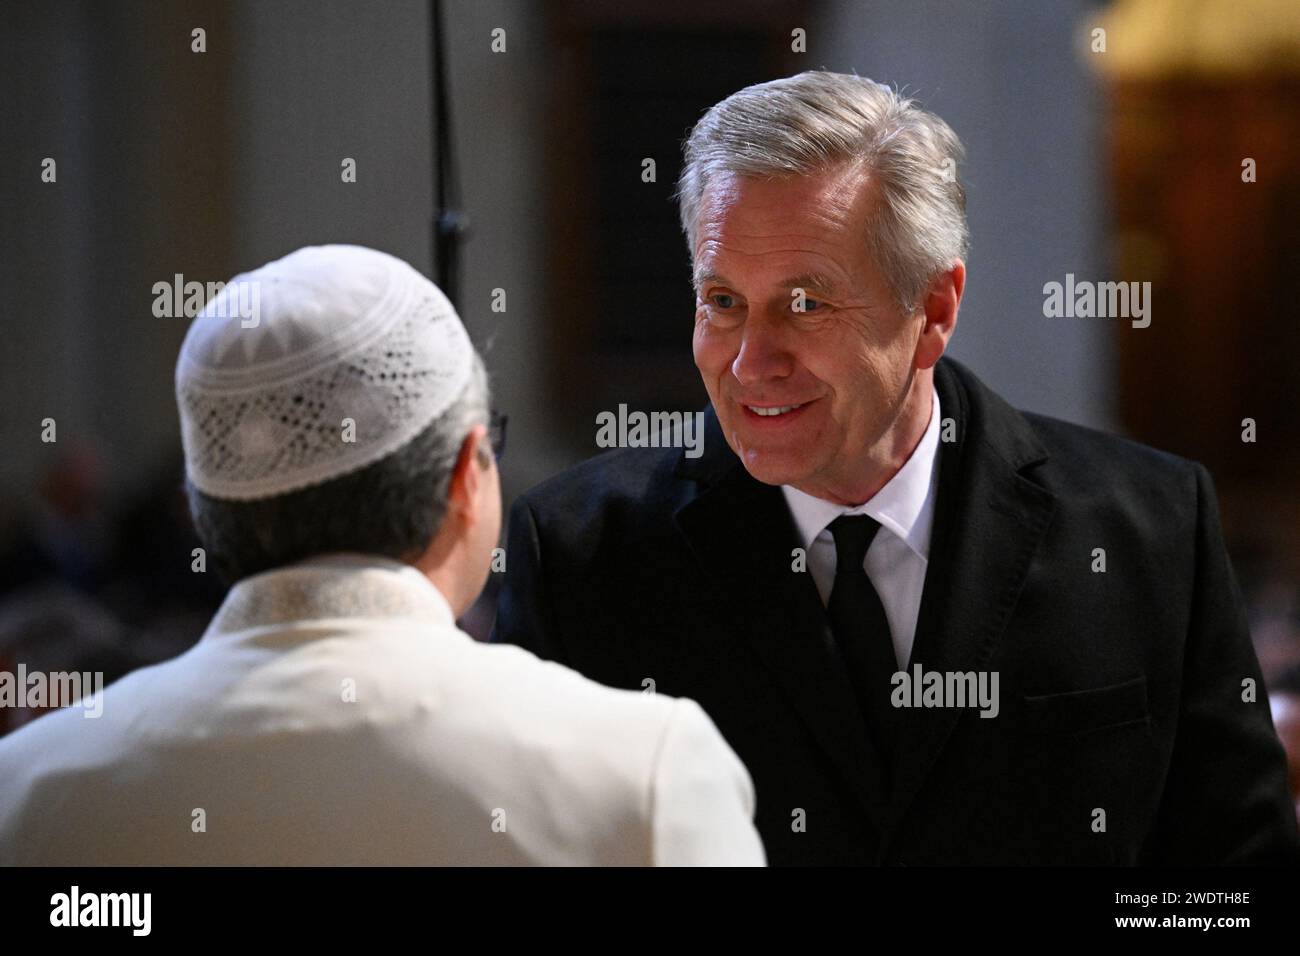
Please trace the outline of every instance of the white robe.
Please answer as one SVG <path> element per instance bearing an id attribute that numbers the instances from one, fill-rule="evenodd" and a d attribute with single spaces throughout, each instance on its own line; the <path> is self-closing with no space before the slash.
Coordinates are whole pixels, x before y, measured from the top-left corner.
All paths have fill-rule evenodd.
<path id="1" fill-rule="evenodd" d="M 458 629 L 446 600 L 422 574 L 408 566 L 381 558 L 337 554 L 248 578 L 234 586 L 198 645 L 176 659 L 132 673 L 105 690 L 100 718 L 86 718 L 79 706 L 51 712 L 0 741 L 0 864 L 341 864 L 762 865 L 765 855 L 752 821 L 754 794 L 749 774 L 700 707 L 691 700 L 609 689 L 514 646 L 480 644 Z"/>

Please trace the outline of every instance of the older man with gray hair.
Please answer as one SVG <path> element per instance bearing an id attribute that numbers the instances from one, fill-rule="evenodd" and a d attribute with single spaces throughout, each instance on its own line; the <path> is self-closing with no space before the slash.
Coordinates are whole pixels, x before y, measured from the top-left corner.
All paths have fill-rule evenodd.
<path id="1" fill-rule="evenodd" d="M 1203 466 L 1114 437 L 1012 408 L 967 369 L 945 356 L 966 283 L 967 232 L 959 139 L 944 121 L 893 90 L 859 76 L 811 72 L 745 88 L 709 109 L 688 137 L 678 195 L 695 285 L 694 358 L 709 396 L 703 455 L 635 448 L 604 454 L 528 492 L 514 505 L 496 635 L 618 687 L 653 679 L 660 690 L 699 700 L 755 776 L 758 827 L 773 864 L 1087 864 L 1273 862 L 1300 858 L 1283 761 L 1221 534 L 1212 481 Z"/>
<path id="2" fill-rule="evenodd" d="M 232 281 L 192 324 L 175 372 L 191 508 L 205 552 L 194 556 L 196 572 L 209 560 L 234 586 L 199 644 L 178 659 L 131 674 L 105 691 L 97 719 L 83 719 L 83 708 L 53 712 L 0 741 L 0 864 L 762 864 L 764 853 L 751 821 L 754 797 L 748 773 L 698 706 L 690 701 L 609 689 L 519 649 L 479 644 L 455 626 L 485 583 L 501 525 L 495 434 L 484 367 L 451 305 L 436 287 L 403 261 L 355 246 L 308 247 Z M 257 302 L 256 315 L 232 305 Z"/>

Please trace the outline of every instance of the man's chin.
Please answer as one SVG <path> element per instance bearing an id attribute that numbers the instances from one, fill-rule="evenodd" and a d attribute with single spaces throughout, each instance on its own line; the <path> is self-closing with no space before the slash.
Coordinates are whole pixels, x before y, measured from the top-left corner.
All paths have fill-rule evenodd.
<path id="1" fill-rule="evenodd" d="M 738 456 L 749 474 L 758 481 L 771 485 L 797 484 L 805 478 L 810 470 L 805 459 L 786 451 L 777 451 L 747 447 Z"/>

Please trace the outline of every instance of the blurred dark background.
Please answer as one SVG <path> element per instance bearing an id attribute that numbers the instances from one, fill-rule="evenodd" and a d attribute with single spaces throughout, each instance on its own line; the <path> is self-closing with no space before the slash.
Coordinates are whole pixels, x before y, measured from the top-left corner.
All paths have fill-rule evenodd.
<path id="1" fill-rule="evenodd" d="M 1300 6 L 1287 0 L 1086 3 L 1069 0 L 800 2 L 446 0 L 442 36 L 462 210 L 472 225 L 462 247 L 458 306 L 490 369 L 498 406 L 512 417 L 503 473 L 506 504 L 524 488 L 595 452 L 595 413 L 609 408 L 698 409 L 706 399 L 691 359 L 692 290 L 672 196 L 683 136 L 706 107 L 747 84 L 813 68 L 853 71 L 902 88 L 949 121 L 967 145 L 966 179 L 973 245 L 966 298 L 951 351 L 1015 405 L 1112 431 L 1206 463 L 1218 483 L 1224 522 L 1266 677 L 1300 659 L 1300 313 L 1292 287 L 1300 265 Z M 173 278 L 220 281 L 307 244 L 353 241 L 397 254 L 433 276 L 434 166 L 429 2 L 54 2 L 7 5 L 0 48 L 4 312 L 0 348 L 0 664 L 104 670 L 108 677 L 179 652 L 197 639 L 223 592 L 213 574 L 193 574 L 172 388 L 174 363 L 188 320 L 154 317 L 152 284 Z M 1044 319 L 1043 284 L 1066 277 L 1153 282 L 1153 321 L 1145 330 L 1118 319 Z M 491 624 L 492 587 L 466 624 L 481 637 Z M 342 159 L 356 159 L 357 182 L 341 182 Z M 57 181 L 41 182 L 44 158 L 57 160 Z M 1241 441 L 1243 418 L 1256 420 L 1257 442 Z M 206 30 L 206 53 L 191 51 L 193 29 Z M 45 419 L 56 422 L 57 442 L 41 441 Z M 1256 181 L 1242 182 L 1244 159 L 1255 160 Z M 655 160 L 655 182 L 643 182 L 643 160 Z M 504 30 L 505 52 L 491 49 L 495 29 Z M 495 290 L 505 290 L 505 312 L 493 311 Z"/>

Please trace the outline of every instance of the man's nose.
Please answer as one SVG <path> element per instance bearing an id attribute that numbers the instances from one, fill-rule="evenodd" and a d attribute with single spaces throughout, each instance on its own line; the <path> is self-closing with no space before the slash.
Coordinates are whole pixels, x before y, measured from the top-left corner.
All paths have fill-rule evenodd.
<path id="1" fill-rule="evenodd" d="M 751 315 L 745 324 L 740 347 L 731 367 L 732 374 L 742 386 L 752 386 L 763 382 L 786 377 L 792 373 L 794 365 L 793 357 L 784 340 L 787 330 L 783 329 L 779 322 L 764 316 Z"/>

